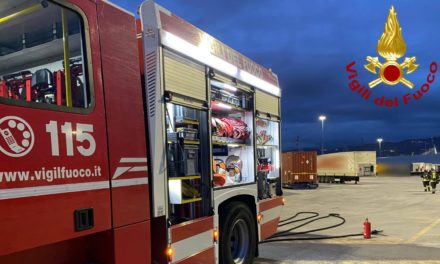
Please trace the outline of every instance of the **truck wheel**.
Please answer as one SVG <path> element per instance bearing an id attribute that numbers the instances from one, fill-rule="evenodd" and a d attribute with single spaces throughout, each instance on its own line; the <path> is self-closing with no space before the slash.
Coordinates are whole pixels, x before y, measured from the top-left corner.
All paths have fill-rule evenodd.
<path id="1" fill-rule="evenodd" d="M 249 209 L 244 203 L 234 202 L 225 207 L 220 216 L 221 226 L 219 249 L 220 264 L 252 264 L 255 254 L 257 240 L 255 222 L 255 218 Z"/>

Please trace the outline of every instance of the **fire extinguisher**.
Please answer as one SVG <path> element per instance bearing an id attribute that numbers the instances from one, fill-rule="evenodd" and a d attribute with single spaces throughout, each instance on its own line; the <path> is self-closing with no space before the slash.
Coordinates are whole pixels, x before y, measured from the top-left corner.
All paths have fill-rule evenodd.
<path id="1" fill-rule="evenodd" d="M 368 220 L 368 218 L 367 218 L 364 223 L 363 225 L 364 225 L 363 231 L 363 235 L 365 239 L 370 239 L 371 237 L 371 224 Z"/>

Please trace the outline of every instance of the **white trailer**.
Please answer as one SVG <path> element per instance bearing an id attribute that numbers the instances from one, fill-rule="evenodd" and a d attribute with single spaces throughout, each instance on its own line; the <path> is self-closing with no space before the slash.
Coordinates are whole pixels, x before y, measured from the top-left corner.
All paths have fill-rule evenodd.
<path id="1" fill-rule="evenodd" d="M 353 181 L 358 182 L 360 176 L 370 176 L 375 175 L 376 161 L 376 151 L 357 151 L 355 152 L 342 152 L 320 155 L 317 158 L 317 168 L 318 178 L 320 182 L 339 182 L 343 183 L 347 181 Z"/>

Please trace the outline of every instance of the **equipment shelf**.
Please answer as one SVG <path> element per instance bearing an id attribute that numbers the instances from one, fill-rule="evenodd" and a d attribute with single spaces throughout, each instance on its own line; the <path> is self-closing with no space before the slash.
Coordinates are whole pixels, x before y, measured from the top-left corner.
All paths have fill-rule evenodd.
<path id="1" fill-rule="evenodd" d="M 213 145 L 224 145 L 231 146 L 244 147 L 248 146 L 248 145 L 241 143 L 231 143 L 225 142 L 213 141 L 213 143 L 212 141 Z"/>
<path id="2" fill-rule="evenodd" d="M 201 179 L 201 176 L 197 175 L 192 175 L 194 176 L 187 176 L 171 177 L 169 179 L 170 181 L 175 180 L 188 180 Z"/>
<path id="3" fill-rule="evenodd" d="M 271 148 L 279 148 L 279 146 L 277 145 L 269 145 L 271 144 L 267 145 L 261 145 L 259 144 L 258 143 L 257 148 L 262 148 L 266 147 Z"/>
<path id="4" fill-rule="evenodd" d="M 183 143 L 189 145 L 199 145 L 200 143 L 200 141 L 196 140 L 184 140 Z M 172 141 L 168 141 L 168 144 L 172 144 L 173 143 Z"/>
<path id="5" fill-rule="evenodd" d="M 189 125 L 199 125 L 199 122 L 194 120 L 185 120 L 187 119 L 184 120 L 176 121 L 176 124 Z"/>
<path id="6" fill-rule="evenodd" d="M 184 204 L 197 202 L 202 200 L 202 198 L 200 197 L 196 198 L 190 199 L 183 199 L 180 204 Z"/>

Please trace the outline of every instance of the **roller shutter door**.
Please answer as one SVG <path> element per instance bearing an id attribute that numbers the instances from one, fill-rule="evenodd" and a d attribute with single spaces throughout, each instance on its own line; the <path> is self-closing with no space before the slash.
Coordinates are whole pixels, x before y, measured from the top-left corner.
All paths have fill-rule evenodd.
<path id="1" fill-rule="evenodd" d="M 164 86 L 165 90 L 187 97 L 196 99 L 202 101 L 206 101 L 207 99 L 205 72 L 204 66 L 196 63 L 190 60 L 177 55 L 167 50 L 164 50 Z"/>
<path id="2" fill-rule="evenodd" d="M 256 110 L 261 112 L 266 113 L 280 117 L 279 116 L 279 98 L 275 96 L 273 96 L 259 90 L 256 90 Z"/>

